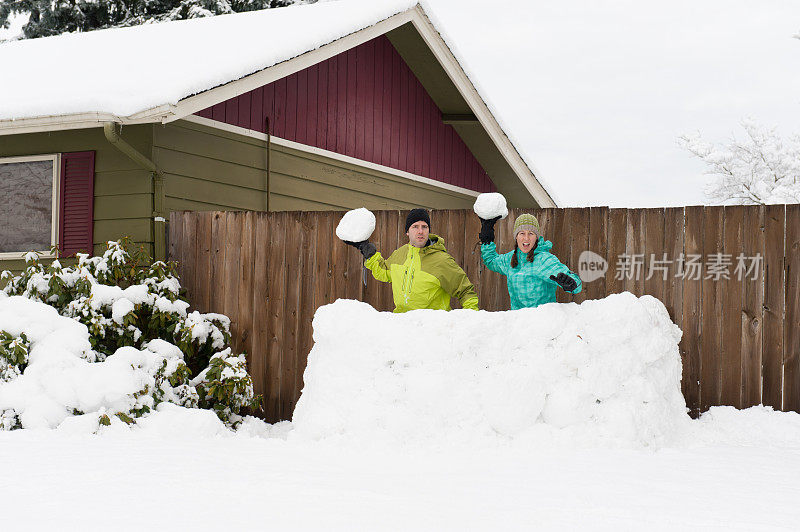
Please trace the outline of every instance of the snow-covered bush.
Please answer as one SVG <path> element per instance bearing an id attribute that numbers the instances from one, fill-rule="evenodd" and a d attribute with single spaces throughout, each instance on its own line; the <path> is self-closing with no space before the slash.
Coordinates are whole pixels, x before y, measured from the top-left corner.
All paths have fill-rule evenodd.
<path id="1" fill-rule="evenodd" d="M 26 269 L 18 275 L 2 272 L 5 296 L 19 296 L 51 306 L 62 316 L 70 318 L 86 326 L 90 348 L 73 350 L 77 357 L 91 364 L 101 364 L 116 377 L 128 371 L 123 380 L 133 378 L 136 390 L 124 387 L 123 397 L 104 403 L 110 410 L 99 413 L 101 424 L 109 424 L 109 414 L 129 423 L 151 411 L 162 401 L 186 407 L 213 409 L 226 424 L 237 425 L 242 409 L 259 407 L 260 398 L 254 396 L 251 377 L 247 374 L 244 356 L 232 356 L 230 347 L 229 319 L 225 315 L 188 312 L 189 303 L 183 299 L 173 263 L 156 262 L 151 264 L 144 251 L 132 251 L 129 241 L 109 242 L 106 252 L 98 258 L 79 253 L 76 266 L 64 267 L 56 260 L 45 267 L 34 252 L 26 255 Z M 0 320 L 0 386 L 24 375 L 32 344 L 24 332 L 4 331 Z M 10 429 L 26 425 L 19 422 L 19 413 L 4 408 L 0 401 L 0 428 Z M 139 372 L 132 377 L 128 368 L 116 373 L 109 369 L 119 364 Z M 72 404 L 73 414 L 80 415 L 88 412 Z M 35 375 L 48 372 L 40 362 Z M 91 409 L 97 404 L 89 401 Z"/>

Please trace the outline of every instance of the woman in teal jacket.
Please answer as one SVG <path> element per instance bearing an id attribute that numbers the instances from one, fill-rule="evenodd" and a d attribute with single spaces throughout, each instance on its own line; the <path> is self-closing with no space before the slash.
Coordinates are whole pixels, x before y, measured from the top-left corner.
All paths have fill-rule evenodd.
<path id="1" fill-rule="evenodd" d="M 580 292 L 582 288 L 580 277 L 572 272 L 551 253 L 552 243 L 541 236 L 538 220 L 532 214 L 522 214 L 516 220 L 514 226 L 515 247 L 513 251 L 503 254 L 498 254 L 494 240 L 494 225 L 499 217 L 489 220 L 483 220 L 480 234 L 482 258 L 487 268 L 506 276 L 512 310 L 535 306 L 556 301 L 556 289 L 560 286 L 563 290 L 574 294 Z"/>

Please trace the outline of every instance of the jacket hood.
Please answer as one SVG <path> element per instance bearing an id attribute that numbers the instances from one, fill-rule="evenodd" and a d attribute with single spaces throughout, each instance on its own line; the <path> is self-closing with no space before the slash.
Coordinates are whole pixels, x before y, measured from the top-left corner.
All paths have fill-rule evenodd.
<path id="1" fill-rule="evenodd" d="M 444 239 L 441 237 L 432 233 L 429 234 L 429 239 L 432 243 L 425 247 L 420 249 L 420 253 L 430 253 L 436 251 L 446 252 L 446 249 L 444 245 Z"/>

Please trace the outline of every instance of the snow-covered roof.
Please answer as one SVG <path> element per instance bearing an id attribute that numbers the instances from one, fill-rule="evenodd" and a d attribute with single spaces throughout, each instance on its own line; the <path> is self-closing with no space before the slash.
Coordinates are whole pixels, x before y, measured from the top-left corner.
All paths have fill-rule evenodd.
<path id="1" fill-rule="evenodd" d="M 451 48 L 432 23 L 423 7 L 425 0 L 342 0 L 204 18 L 0 43 L 0 63 L 3 73 L 0 82 L 0 135 L 60 129 L 95 127 L 107 121 L 127 124 L 175 121 L 232 97 L 284 77 L 410 22 L 417 29 L 494 145 L 505 165 L 493 179 L 508 183 L 518 178 L 524 188 L 517 191 L 530 194 L 541 207 L 555 206 L 555 201 L 529 162 L 524 161 L 453 54 Z"/>
<path id="2" fill-rule="evenodd" d="M 84 113 L 107 113 L 122 117 L 130 117 L 164 105 L 174 105 L 183 99 L 282 62 L 368 27 L 413 7 L 416 0 L 349 0 L 340 2 L 327 2 L 196 19 L 63 35 L 37 39 L 13 41 L 0 44 L 0 63 L 4 79 L 0 84 L 0 119 L 18 119 Z"/>

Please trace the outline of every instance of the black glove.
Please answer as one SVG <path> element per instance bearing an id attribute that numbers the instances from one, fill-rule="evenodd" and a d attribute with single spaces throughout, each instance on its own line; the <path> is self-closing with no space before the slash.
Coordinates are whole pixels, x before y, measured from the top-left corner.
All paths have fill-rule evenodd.
<path id="1" fill-rule="evenodd" d="M 348 245 L 352 246 L 360 251 L 366 260 L 368 259 L 376 253 L 376 246 L 367 240 L 365 241 L 357 242 L 347 241 L 343 241 Z"/>
<path id="2" fill-rule="evenodd" d="M 573 278 L 562 272 L 556 276 L 552 275 L 549 278 L 554 281 L 561 286 L 564 290 L 568 292 L 572 292 L 577 286 L 577 282 Z"/>
<path id="3" fill-rule="evenodd" d="M 495 237 L 494 228 L 495 223 L 500 219 L 500 215 L 496 217 L 491 219 L 481 219 L 481 230 L 479 234 L 479 237 L 481 244 L 487 244 L 493 242 Z"/>

